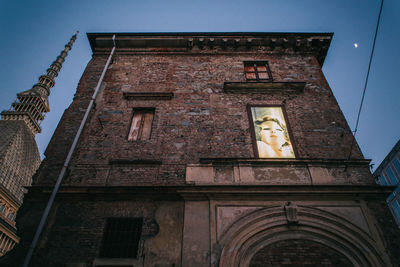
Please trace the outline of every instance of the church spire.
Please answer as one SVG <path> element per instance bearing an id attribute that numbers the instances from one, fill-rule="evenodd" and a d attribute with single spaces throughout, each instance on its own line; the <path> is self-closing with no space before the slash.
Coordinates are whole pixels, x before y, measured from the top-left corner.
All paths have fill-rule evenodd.
<path id="1" fill-rule="evenodd" d="M 26 123 L 34 135 L 35 134 L 41 131 L 40 124 L 46 114 L 49 110 L 48 96 L 50 95 L 50 90 L 55 84 L 54 80 L 57 76 L 68 53 L 71 49 L 73 44 L 77 37 L 78 31 L 71 37 L 70 41 L 66 44 L 64 49 L 47 70 L 46 74 L 39 77 L 38 83 L 28 90 L 17 94 L 17 99 L 12 104 L 9 110 L 1 112 L 2 120 L 24 120 Z"/>

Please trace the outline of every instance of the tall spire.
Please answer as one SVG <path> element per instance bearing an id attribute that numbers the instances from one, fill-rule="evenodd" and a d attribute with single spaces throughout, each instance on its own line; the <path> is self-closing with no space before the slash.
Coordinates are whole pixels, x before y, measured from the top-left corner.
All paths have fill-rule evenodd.
<path id="1" fill-rule="evenodd" d="M 69 42 L 65 46 L 64 50 L 60 54 L 47 70 L 46 74 L 39 77 L 39 81 L 29 90 L 17 94 L 17 99 L 12 104 L 9 110 L 1 112 L 2 120 L 23 120 L 31 130 L 33 134 L 41 132 L 40 124 L 46 114 L 49 110 L 48 96 L 50 95 L 50 90 L 55 84 L 54 80 L 57 76 L 67 55 L 76 39 L 79 32 L 77 31 L 71 38 Z"/>

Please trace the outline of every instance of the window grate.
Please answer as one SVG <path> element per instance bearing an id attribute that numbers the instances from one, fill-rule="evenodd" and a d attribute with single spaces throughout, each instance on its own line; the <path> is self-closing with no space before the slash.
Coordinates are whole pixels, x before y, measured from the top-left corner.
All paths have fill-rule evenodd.
<path id="1" fill-rule="evenodd" d="M 105 258 L 137 258 L 138 251 L 138 247 L 141 235 L 142 228 L 143 218 L 108 218 L 107 221 L 103 237 L 101 249 L 100 253 L 100 257 Z"/>

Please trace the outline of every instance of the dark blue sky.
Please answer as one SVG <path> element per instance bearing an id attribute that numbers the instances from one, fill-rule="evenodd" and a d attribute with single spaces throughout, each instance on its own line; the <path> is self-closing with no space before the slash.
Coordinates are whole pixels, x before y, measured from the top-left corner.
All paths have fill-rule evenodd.
<path id="1" fill-rule="evenodd" d="M 111 0 L 49 1 L 14 1 L 0 0 L 0 58 L 2 67 L 0 71 L 1 85 L 0 110 L 8 109 L 18 92 L 29 89 L 46 70 L 72 35 L 77 29 L 81 32 L 60 73 L 50 98 L 50 111 L 42 125 L 43 131 L 36 137 L 41 153 L 43 153 L 63 112 L 71 102 L 79 80 L 92 54 L 85 33 L 90 32 L 285 32 L 335 32 L 324 66 L 323 71 L 346 118 L 350 127 L 354 130 L 366 74 L 380 2 L 376 0 L 334 0 L 291 0 L 238 1 L 234 0 L 194 1 Z M 400 89 L 398 83 L 400 55 L 398 48 L 400 37 L 400 0 L 385 0 L 367 92 L 357 135 L 357 140 L 366 158 L 372 159 L 376 168 L 400 137 Z M 359 47 L 355 48 L 353 43 L 358 43 Z"/>

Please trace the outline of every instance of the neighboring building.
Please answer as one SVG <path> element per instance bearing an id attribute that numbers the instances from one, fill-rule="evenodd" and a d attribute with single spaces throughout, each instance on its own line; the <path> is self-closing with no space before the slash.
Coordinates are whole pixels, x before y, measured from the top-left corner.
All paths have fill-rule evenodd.
<path id="1" fill-rule="evenodd" d="M 41 163 L 40 156 L 35 139 L 35 134 L 41 131 L 40 124 L 46 114 L 49 110 L 48 97 L 51 89 L 55 84 L 54 79 L 58 74 L 66 56 L 77 36 L 74 35 L 61 53 L 47 71 L 47 73 L 39 78 L 39 82 L 30 89 L 18 94 L 17 98 L 8 111 L 1 112 L 0 129 L 0 257 L 13 248 L 15 244 L 19 242 L 19 238 L 16 234 L 16 230 L 15 219 L 17 211 L 22 203 L 26 186 L 30 186 L 32 181 L 32 177 Z"/>
<path id="2" fill-rule="evenodd" d="M 397 186 L 393 193 L 387 198 L 387 202 L 394 217 L 398 226 L 400 227 L 400 183 L 399 185 L 400 177 L 400 139 L 375 171 L 373 175 L 375 178 L 377 183 L 383 186 Z"/>
<path id="3" fill-rule="evenodd" d="M 399 231 L 389 216 L 390 212 L 385 201 L 393 188 L 377 186 L 369 169 L 369 160 L 364 159 L 357 145 L 353 145 L 352 158 L 348 158 L 353 136 L 321 70 L 332 36 L 328 33 L 217 33 L 115 34 L 116 52 L 108 68 L 106 62 L 114 45 L 112 33 L 88 33 L 93 55 L 80 81 L 73 102 L 65 112 L 45 153 L 46 157 L 36 175 L 17 218 L 21 240 L 17 247 L 0 261 L 1 266 L 19 266 L 27 252 L 51 191 L 59 174 L 102 72 L 106 70 L 103 82 L 75 150 L 54 204 L 33 255 L 30 266 L 289 266 L 397 266 L 400 262 Z"/>

